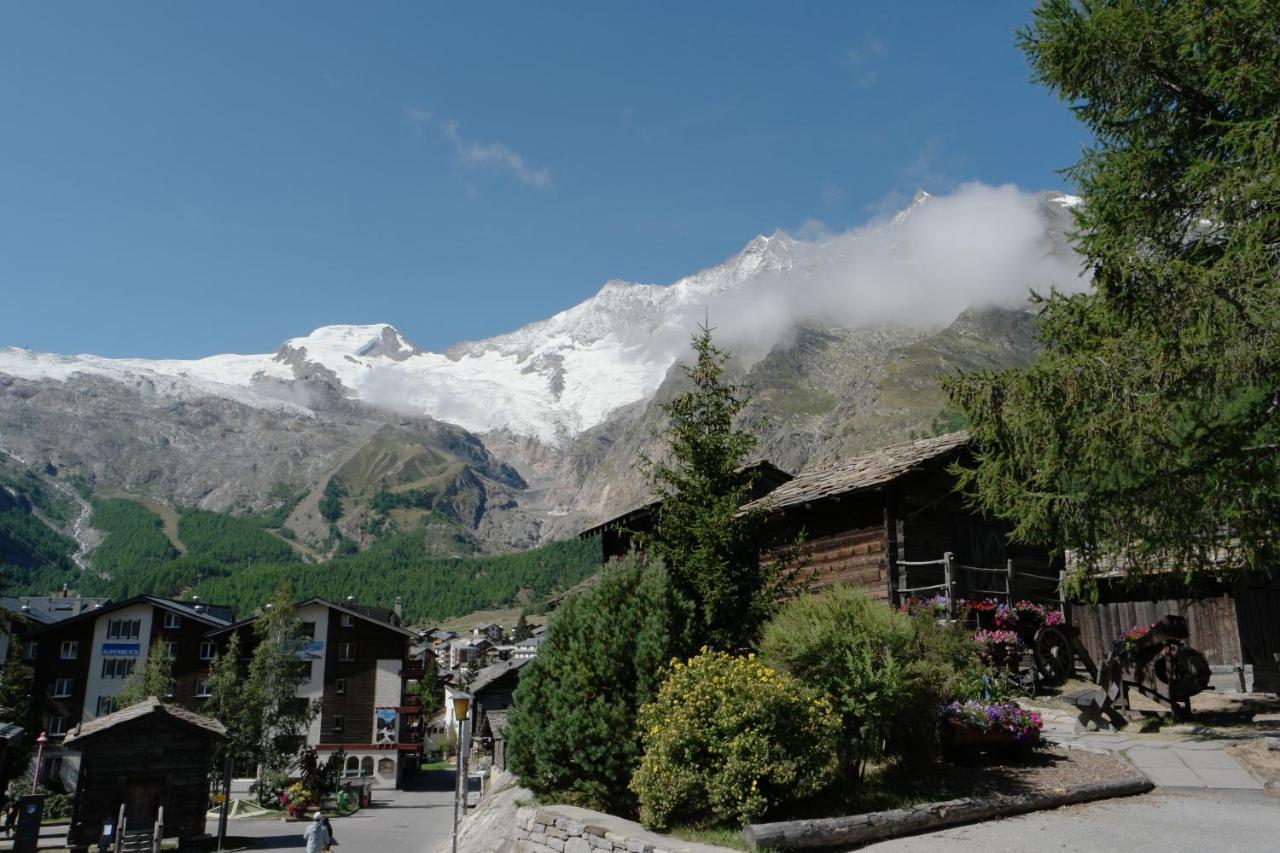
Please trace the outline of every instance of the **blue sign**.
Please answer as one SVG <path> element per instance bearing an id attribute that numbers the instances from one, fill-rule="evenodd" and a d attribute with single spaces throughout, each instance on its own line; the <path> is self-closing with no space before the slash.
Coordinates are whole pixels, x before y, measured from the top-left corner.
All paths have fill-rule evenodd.
<path id="1" fill-rule="evenodd" d="M 113 656 L 136 657 L 140 656 L 140 644 L 136 643 L 104 643 L 102 647 L 102 652 L 103 656 Z"/>

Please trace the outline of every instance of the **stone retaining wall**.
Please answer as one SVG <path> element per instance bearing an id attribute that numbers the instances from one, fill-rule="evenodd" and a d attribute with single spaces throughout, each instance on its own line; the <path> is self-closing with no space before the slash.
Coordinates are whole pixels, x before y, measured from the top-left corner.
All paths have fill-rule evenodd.
<path id="1" fill-rule="evenodd" d="M 553 808 L 526 808 L 518 809 L 516 831 L 516 853 L 627 853 L 675 853 L 671 850 L 664 850 L 641 838 L 631 838 L 597 824 L 589 823 L 564 815 Z"/>

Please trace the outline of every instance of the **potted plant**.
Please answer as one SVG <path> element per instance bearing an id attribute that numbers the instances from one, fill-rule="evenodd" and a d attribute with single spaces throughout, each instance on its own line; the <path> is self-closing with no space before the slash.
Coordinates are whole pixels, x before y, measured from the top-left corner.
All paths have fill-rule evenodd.
<path id="1" fill-rule="evenodd" d="M 996 669 L 1003 669 L 1015 662 L 1026 646 L 1016 631 L 1001 629 L 989 630 L 983 629 L 974 633 L 974 640 L 978 643 L 980 656 L 988 665 Z"/>
<path id="2" fill-rule="evenodd" d="M 992 703 L 971 700 L 964 702 L 955 701 L 941 707 L 943 726 L 943 744 L 950 749 L 979 749 L 1021 753 L 1028 751 L 1039 744 L 1043 723 L 1039 714 L 1022 708 L 1013 702 L 996 702 Z"/>

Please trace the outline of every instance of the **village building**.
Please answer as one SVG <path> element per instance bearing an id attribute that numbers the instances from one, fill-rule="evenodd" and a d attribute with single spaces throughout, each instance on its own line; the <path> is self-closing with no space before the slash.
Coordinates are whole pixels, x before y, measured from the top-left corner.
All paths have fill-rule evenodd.
<path id="1" fill-rule="evenodd" d="M 307 677 L 297 690 L 298 698 L 320 703 L 321 709 L 304 737 L 305 745 L 315 748 L 322 762 L 339 749 L 346 753 L 344 777 L 371 779 L 376 789 L 398 787 L 416 766 L 422 747 L 423 720 L 420 700 L 413 693 L 414 685 L 425 676 L 422 658 L 413 654 L 415 633 L 401 626 L 399 614 L 392 609 L 360 605 L 352 598 L 340 603 L 314 597 L 295 605 L 295 615 L 301 622 L 306 640 L 300 656 L 307 664 Z M 252 629 L 253 619 L 215 631 L 210 638 L 224 646 L 232 631 L 240 633 L 242 651 L 247 657 L 256 641 Z"/>
<path id="2" fill-rule="evenodd" d="M 216 649 L 207 632 L 228 625 L 232 615 L 229 608 L 141 595 L 122 602 L 98 603 L 74 613 L 56 611 L 63 617 L 31 626 L 23 642 L 23 659 L 33 670 L 33 694 L 40 704 L 40 724 L 50 742 L 43 752 L 41 773 L 44 778 L 60 778 L 69 789 L 74 787 L 78 773 L 78 758 L 63 751 L 63 739 L 74 726 L 117 711 L 115 697 L 133 669 L 145 666 L 154 643 L 165 643 L 174 661 L 174 696 L 160 698 L 198 713 L 208 695 L 207 674 Z"/>

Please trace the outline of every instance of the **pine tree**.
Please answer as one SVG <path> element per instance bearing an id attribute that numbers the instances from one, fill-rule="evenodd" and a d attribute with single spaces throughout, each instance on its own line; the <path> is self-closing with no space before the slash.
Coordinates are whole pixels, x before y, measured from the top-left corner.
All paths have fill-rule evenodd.
<path id="1" fill-rule="evenodd" d="M 531 629 L 527 621 L 525 612 L 521 611 L 513 633 L 513 638 L 514 642 L 518 643 L 531 638 Z"/>
<path id="2" fill-rule="evenodd" d="M 661 560 L 651 560 L 647 566 L 633 556 L 607 565 L 592 588 L 570 595 L 554 612 L 538 655 L 524 667 L 509 715 L 508 763 L 524 785 L 547 797 L 563 797 L 617 814 L 634 812 L 635 800 L 627 786 L 642 754 L 635 721 L 638 708 L 656 695 L 663 669 L 674 657 L 683 657 L 691 651 L 692 604 L 678 595 Z"/>
<path id="3" fill-rule="evenodd" d="M 126 679 L 115 697 L 116 708 L 124 708 L 148 700 L 151 696 L 163 700 L 173 696 L 175 683 L 173 674 L 174 659 L 164 641 L 156 641 L 151 645 L 145 665 L 140 668 L 135 667 Z"/>
<path id="4" fill-rule="evenodd" d="M 1240 573 L 1274 567 L 1280 532 L 1280 182 L 1280 14 L 1268 0 L 1151 3 L 1144 0 L 1042 0 L 1020 41 L 1038 79 L 1060 95 L 1097 138 L 1068 174 L 1080 187 L 1076 243 L 1092 276 L 1092 290 L 1075 296 L 1049 295 L 1039 308 L 1043 353 L 1029 369 L 978 373 L 949 382 L 948 391 L 972 422 L 979 449 L 977 466 L 961 483 L 990 513 L 1014 521 L 1019 539 L 1077 548 L 1084 565 L 1094 570 L 1115 560 L 1132 571 L 1177 567 L 1190 576 Z"/>
<path id="5" fill-rule="evenodd" d="M 724 373 L 730 355 L 714 346 L 710 327 L 702 324 L 692 340 L 695 362 L 679 365 L 690 388 L 660 406 L 667 418 L 667 429 L 658 436 L 666 446 L 666 458 L 641 457 L 640 466 L 660 501 L 653 533 L 640 537 L 646 551 L 666 563 L 676 588 L 696 605 L 699 637 L 711 647 L 731 651 L 749 647 L 758 639 L 761 627 L 782 600 L 796 589 L 797 573 L 793 562 L 760 560 L 762 517 L 760 511 L 741 511 L 749 501 L 755 471 L 743 472 L 743 465 L 757 444 L 753 434 L 734 425 L 750 399 L 746 388 L 727 382 Z"/>

